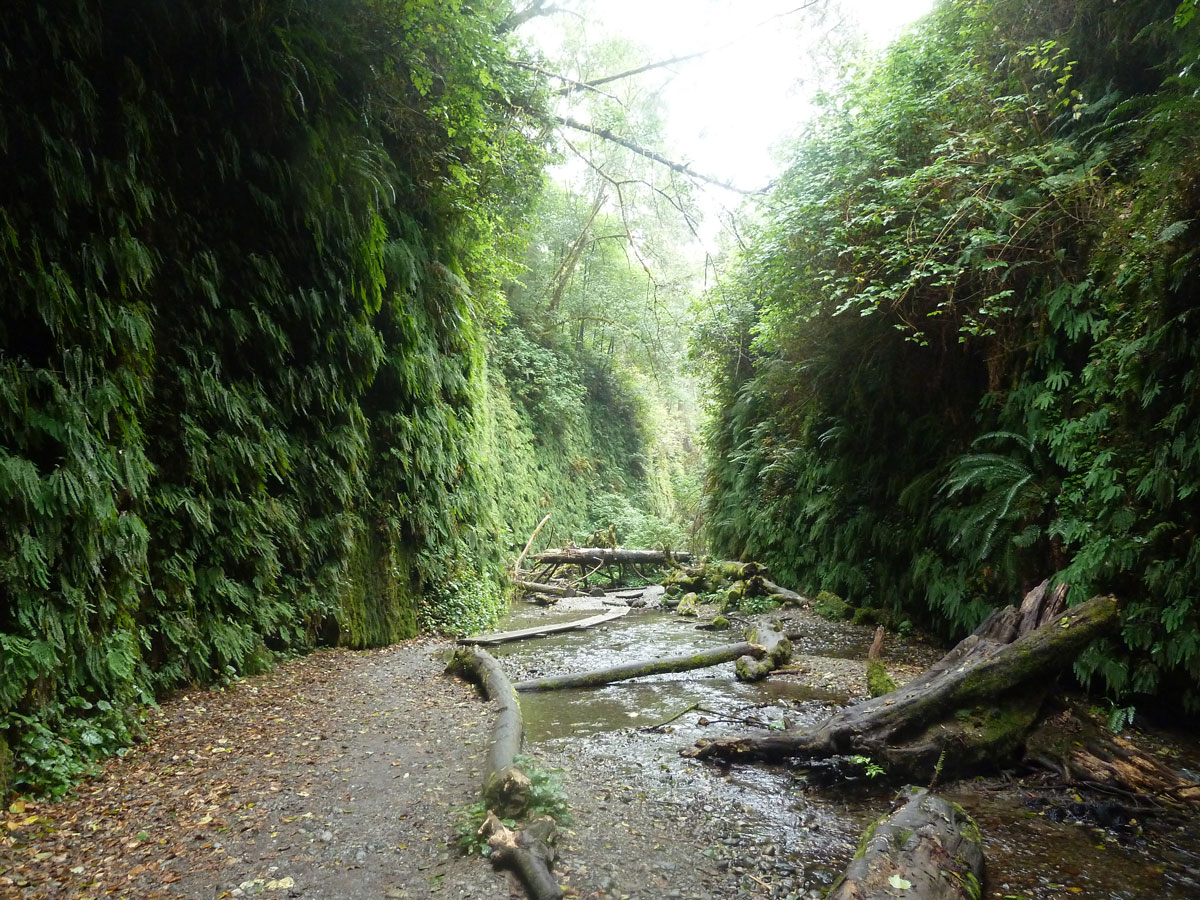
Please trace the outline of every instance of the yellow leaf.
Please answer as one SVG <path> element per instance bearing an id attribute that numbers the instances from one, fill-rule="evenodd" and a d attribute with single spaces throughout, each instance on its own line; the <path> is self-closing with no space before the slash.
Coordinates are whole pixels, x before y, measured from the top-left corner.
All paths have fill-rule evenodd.
<path id="1" fill-rule="evenodd" d="M 15 814 L 25 813 L 26 805 L 24 801 L 19 800 L 13 802 L 9 807 L 9 812 Z"/>

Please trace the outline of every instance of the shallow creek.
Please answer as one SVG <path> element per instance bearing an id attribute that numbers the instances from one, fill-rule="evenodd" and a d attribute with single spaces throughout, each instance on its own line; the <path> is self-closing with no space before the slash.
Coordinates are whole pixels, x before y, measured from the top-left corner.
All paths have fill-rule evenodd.
<path id="1" fill-rule="evenodd" d="M 799 672 L 748 685 L 734 679 L 732 664 L 596 688 L 522 695 L 528 750 L 539 759 L 584 761 L 593 775 L 678 812 L 679 823 L 696 816 L 721 820 L 711 857 L 722 870 L 741 874 L 741 886 L 746 896 L 817 898 L 848 862 L 863 829 L 886 809 L 891 791 L 871 788 L 869 783 L 833 790 L 807 787 L 805 772 L 781 766 L 718 767 L 681 758 L 678 751 L 702 737 L 751 729 L 809 726 L 860 693 L 862 665 L 873 629 L 790 612 L 788 629 L 805 635 L 794 643 Z M 941 791 L 974 815 L 985 836 L 987 875 L 984 896 L 1009 900 L 1046 900 L 1058 897 L 1185 900 L 1200 897 L 1200 823 L 1149 816 L 1142 820 L 1099 823 L 1070 791 L 993 779 L 947 785 Z M 503 645 L 492 650 L 514 681 L 545 675 L 600 668 L 622 662 L 686 653 L 742 639 L 738 631 L 713 632 L 695 629 L 695 622 L 655 609 L 661 588 L 648 588 L 644 596 L 649 606 L 598 627 Z M 615 599 L 575 598 L 548 608 L 518 603 L 502 628 L 515 629 L 582 618 Z M 942 654 L 936 647 L 892 639 L 885 660 L 901 676 L 917 672 Z M 1157 734 L 1154 739 L 1191 771 L 1200 771 L 1194 738 Z M 653 728 L 695 704 L 694 708 L 660 728 Z"/>

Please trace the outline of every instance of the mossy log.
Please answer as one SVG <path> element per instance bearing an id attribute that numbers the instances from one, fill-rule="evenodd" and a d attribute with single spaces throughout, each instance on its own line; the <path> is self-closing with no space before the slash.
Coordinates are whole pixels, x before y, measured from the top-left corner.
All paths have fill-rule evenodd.
<path id="1" fill-rule="evenodd" d="M 493 728 L 486 761 L 482 797 L 487 807 L 504 816 L 520 816 L 528 809 L 531 792 L 530 779 L 515 765 L 515 757 L 520 752 L 523 740 L 523 723 L 519 699 L 509 678 L 491 655 L 477 647 L 464 647 L 454 652 L 446 672 L 458 675 L 477 685 L 488 699 L 496 703 L 499 711 Z"/>
<path id="2" fill-rule="evenodd" d="M 867 829 L 852 862 L 830 890 L 826 900 L 894 900 L 898 897 L 918 897 L 924 900 L 979 900 L 984 872 L 984 857 L 980 830 L 961 807 L 921 788 L 908 786 L 899 792 L 890 812 Z"/>
<path id="3" fill-rule="evenodd" d="M 550 549 L 529 557 L 541 564 L 566 565 L 574 565 L 589 568 L 602 564 L 664 565 L 685 564 L 692 561 L 692 554 L 683 551 L 677 552 L 659 550 L 595 547 L 591 548 L 576 548 Z"/>
<path id="4" fill-rule="evenodd" d="M 1176 804 L 1200 805 L 1200 784 L 1182 777 L 1176 770 L 1139 749 L 1132 741 L 1111 732 L 1105 724 L 1085 711 L 1069 708 L 1060 708 L 1046 717 L 1028 737 L 1025 748 L 1026 761 L 1057 773 L 1067 782 L 1075 786 L 1111 788 Z"/>
<path id="5" fill-rule="evenodd" d="M 575 688 L 595 687 L 649 675 L 684 672 L 718 665 L 736 660 L 741 656 L 762 657 L 767 653 L 763 646 L 746 641 L 722 646 L 693 653 L 627 663 L 603 669 L 531 680 L 517 683 L 514 688 L 519 692 L 535 692 Z"/>
<path id="6" fill-rule="evenodd" d="M 748 655 L 738 658 L 735 669 L 738 679 L 747 682 L 759 681 L 766 677 L 773 671 L 784 666 L 791 660 L 792 646 L 787 633 L 769 628 L 755 627 L 747 633 L 747 641 L 763 648 L 763 655 L 759 657 Z"/>
<path id="7" fill-rule="evenodd" d="M 494 867 L 511 871 L 520 879 L 530 900 L 562 900 L 565 894 L 549 870 L 556 858 L 554 847 L 556 829 L 552 820 L 544 819 L 533 822 L 518 833 L 506 827 L 494 813 L 489 813 L 479 831 L 491 849 L 490 859 Z"/>
<path id="8" fill-rule="evenodd" d="M 537 593 L 548 594 L 563 597 L 574 597 L 579 594 L 572 585 L 558 585 L 520 580 L 514 580 L 513 584 L 520 590 L 527 593 Z"/>
<path id="9" fill-rule="evenodd" d="M 1063 591 L 1047 592 L 1045 583 L 1029 593 L 1022 608 L 989 618 L 977 632 L 965 639 L 924 674 L 891 694 L 842 708 L 817 728 L 801 732 L 701 741 L 685 753 L 695 757 L 734 760 L 820 759 L 852 754 L 868 756 L 894 778 L 928 779 L 934 771 L 961 772 L 1015 758 L 1039 715 L 1043 701 L 1057 676 L 1096 638 L 1112 630 L 1117 624 L 1117 603 L 1113 597 L 1098 597 L 1069 610 L 1061 610 Z M 1011 643 L 1002 643 L 994 637 L 1034 605 L 1042 610 Z"/>

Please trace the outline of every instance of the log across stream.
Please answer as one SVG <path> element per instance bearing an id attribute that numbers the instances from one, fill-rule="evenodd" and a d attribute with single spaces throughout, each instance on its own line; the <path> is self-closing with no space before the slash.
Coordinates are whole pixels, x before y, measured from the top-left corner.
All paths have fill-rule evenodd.
<path id="1" fill-rule="evenodd" d="M 715 858 L 745 866 L 768 884 L 795 883 L 796 895 L 823 890 L 842 872 L 863 832 L 887 807 L 889 793 L 798 791 L 800 774 L 781 766 L 737 766 L 728 771 L 677 756 L 683 746 L 742 727 L 747 734 L 768 734 L 785 723 L 790 729 L 815 726 L 849 698 L 846 687 L 857 687 L 852 671 L 861 671 L 874 629 L 794 614 L 805 637 L 794 641 L 796 674 L 745 685 L 733 677 L 733 664 L 594 688 L 522 694 L 529 748 L 548 765 L 578 772 L 576 785 L 615 785 L 669 808 L 696 810 L 680 818 L 680 826 L 692 815 L 717 817 L 728 824 Z M 1187 871 L 1200 863 L 1200 839 L 1180 830 L 1167 843 L 1138 836 L 1139 824 L 1104 831 L 1062 791 L 1023 791 L 994 783 L 981 787 L 966 783 L 943 788 L 976 819 L 985 836 L 988 876 L 1001 892 L 1032 900 L 1153 896 L 1180 900 L 1198 895 Z M 515 681 L 599 668 L 658 655 L 680 655 L 737 641 L 742 631 L 710 632 L 695 630 L 694 623 L 650 608 L 591 629 L 496 647 L 493 651 Z M 513 630 L 602 610 L 600 598 L 577 598 L 550 610 L 519 603 L 504 628 Z M 915 673 L 942 655 L 940 649 L 890 639 L 886 659 L 897 674 Z M 772 856 L 761 860 L 746 849 L 771 845 Z M 747 895 L 772 896 L 759 886 Z M 1184 756 L 1195 748 L 1175 743 Z M 663 728 L 653 727 L 679 715 Z M 860 772 L 862 786 L 871 781 Z"/>

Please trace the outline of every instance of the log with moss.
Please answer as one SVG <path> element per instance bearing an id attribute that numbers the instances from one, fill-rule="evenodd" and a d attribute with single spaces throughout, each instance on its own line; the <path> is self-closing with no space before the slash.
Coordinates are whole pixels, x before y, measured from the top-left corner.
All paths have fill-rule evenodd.
<path id="1" fill-rule="evenodd" d="M 599 565 L 625 564 L 662 566 L 691 562 L 692 554 L 682 551 L 676 552 L 660 550 L 594 547 L 592 548 L 574 548 L 552 549 L 530 556 L 531 559 L 543 565 L 574 565 L 589 568 Z"/>
<path id="2" fill-rule="evenodd" d="M 975 823 L 960 806 L 937 796 L 925 789 L 909 786 L 898 792 L 891 811 L 868 828 L 864 834 L 854 858 L 827 895 L 827 900 L 895 900 L 899 897 L 918 897 L 924 900 L 980 900 L 984 870 L 984 856 L 980 831 Z"/>
<path id="3" fill-rule="evenodd" d="M 868 756 L 896 779 L 927 780 L 935 771 L 962 772 L 1007 761 L 1019 755 L 1026 737 L 1038 719 L 1044 701 L 1059 674 L 1095 639 L 1109 632 L 1117 625 L 1117 603 L 1113 597 L 1098 597 L 1069 610 L 1063 610 L 1064 588 L 1049 592 L 1045 583 L 1028 594 L 1020 608 L 1001 609 L 921 676 L 892 693 L 842 708 L 817 728 L 793 733 L 702 741 L 686 752 L 695 757 L 734 760 L 820 759 L 848 755 Z"/>
<path id="4" fill-rule="evenodd" d="M 565 689 L 595 687 L 651 675 L 683 672 L 710 667 L 734 661 L 743 656 L 761 657 L 766 655 L 766 650 L 761 646 L 747 641 L 722 646 L 693 653 L 627 663 L 601 669 L 578 673 L 573 673 L 519 682 L 514 687 L 519 692 L 538 692 Z"/>
<path id="5" fill-rule="evenodd" d="M 746 635 L 748 643 L 762 648 L 763 654 L 759 656 L 746 655 L 738 658 L 736 662 L 736 673 L 739 680 L 747 682 L 754 682 L 766 678 L 771 672 L 784 666 L 790 661 L 792 654 L 792 645 L 788 635 L 780 630 L 763 627 L 757 627 L 750 630 Z"/>
<path id="6" fill-rule="evenodd" d="M 792 649 L 788 635 L 780 631 L 756 628 L 748 631 L 745 641 L 680 655 L 631 662 L 586 672 L 565 674 L 520 682 L 515 685 L 516 690 L 523 693 L 578 688 L 595 687 L 652 675 L 685 672 L 735 661 L 737 677 L 742 680 L 758 680 L 790 661 Z"/>

